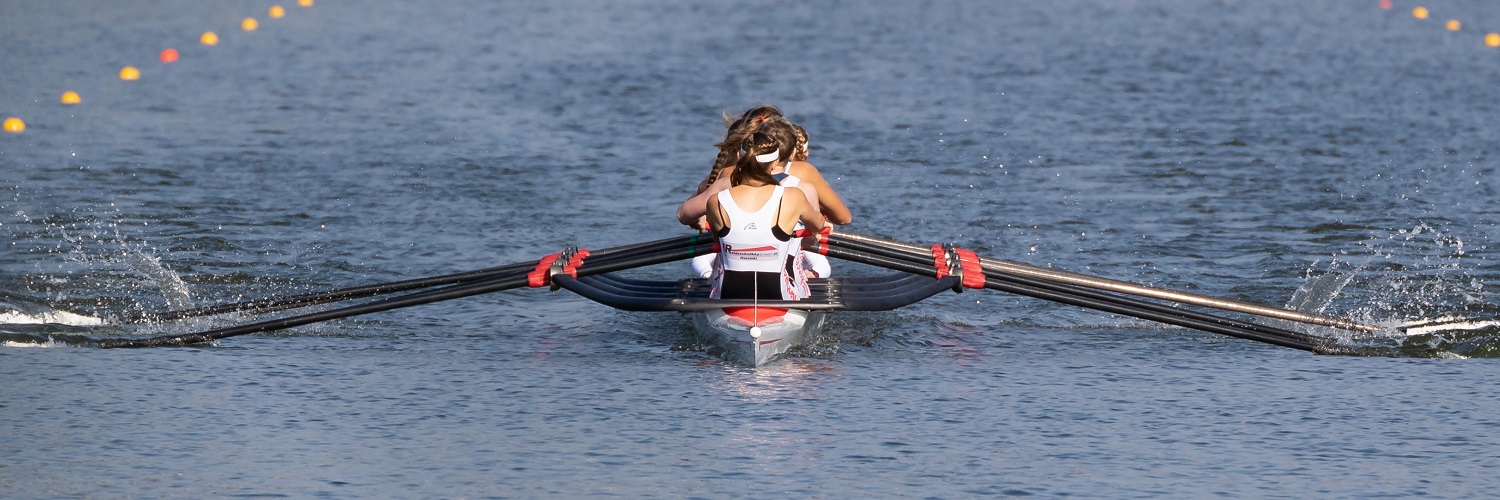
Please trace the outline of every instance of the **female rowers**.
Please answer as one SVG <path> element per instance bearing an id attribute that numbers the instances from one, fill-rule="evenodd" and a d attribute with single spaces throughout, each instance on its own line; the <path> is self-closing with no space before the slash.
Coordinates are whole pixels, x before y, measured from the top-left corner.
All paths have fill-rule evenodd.
<path id="1" fill-rule="evenodd" d="M 698 229 L 702 228 L 708 200 L 719 191 L 729 186 L 728 176 L 735 168 L 734 164 L 740 157 L 740 145 L 747 136 L 768 125 L 801 128 L 789 123 L 775 106 L 763 105 L 748 110 L 735 120 L 728 122 L 725 140 L 716 145 L 720 150 L 713 169 L 705 180 L 700 184 L 698 192 L 679 207 L 677 215 L 680 222 Z M 772 173 L 789 176 L 782 180 L 782 185 L 802 190 L 810 203 L 834 224 L 846 224 L 852 221 L 852 215 L 847 207 L 812 164 L 806 162 L 806 137 L 804 132 L 800 140 L 795 139 L 779 148 L 783 156 L 772 167 Z M 809 255 L 809 277 L 828 277 L 831 271 L 825 257 Z M 705 256 L 693 260 L 693 267 L 696 274 L 707 278 L 711 270 L 712 256 Z M 799 161 L 792 161 L 797 154 L 801 154 Z"/>
<path id="2" fill-rule="evenodd" d="M 773 124 L 762 128 L 749 136 L 742 144 L 743 153 L 727 176 L 730 187 L 718 192 L 707 201 L 707 222 L 712 233 L 719 241 L 721 249 L 714 263 L 711 297 L 731 299 L 796 300 L 805 298 L 810 294 L 802 267 L 800 239 L 793 236 L 799 222 L 811 231 L 821 231 L 825 224 L 824 218 L 799 191 L 781 186 L 770 170 L 781 161 L 783 144 L 793 142 L 789 125 Z"/>

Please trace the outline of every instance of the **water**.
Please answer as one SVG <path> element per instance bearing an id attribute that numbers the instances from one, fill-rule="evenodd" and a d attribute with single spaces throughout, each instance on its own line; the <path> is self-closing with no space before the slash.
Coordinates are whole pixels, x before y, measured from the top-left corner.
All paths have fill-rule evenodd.
<path id="1" fill-rule="evenodd" d="M 983 494 L 1109 497 L 1209 496 L 1469 496 L 1489 485 L 1497 467 L 1492 357 L 1500 354 L 1493 239 L 1498 237 L 1494 148 L 1496 56 L 1476 34 L 1500 29 L 1500 11 L 1480 0 L 1427 2 L 1436 20 L 1414 21 L 1401 1 L 1389 12 L 1370 2 L 1053 2 L 880 4 L 825 2 L 456 2 L 365 5 L 328 0 L 242 34 L 237 20 L 265 12 L 266 2 L 0 3 L 0 115 L 24 117 L 28 131 L 0 138 L 0 377 L 0 491 L 9 497 L 144 496 L 514 497 L 645 496 L 963 497 Z M 1322 356 L 991 292 L 944 295 L 892 313 L 836 315 L 828 335 L 798 356 L 756 371 L 723 363 L 690 341 L 686 317 L 611 311 L 564 292 L 518 290 L 223 341 L 214 347 L 115 351 L 78 347 L 83 340 L 192 332 L 251 319 L 226 316 L 157 325 L 122 325 L 107 319 L 147 311 L 425 276 L 533 260 L 569 245 L 602 248 L 684 234 L 670 214 L 710 164 L 721 111 L 773 102 L 812 133 L 812 158 L 856 212 L 852 231 L 916 242 L 955 242 L 985 255 L 1233 299 L 1301 307 L 1377 324 L 1456 322 L 1409 338 L 1347 339 L 1393 346 L 1391 359 Z M 140 82 L 113 77 L 124 63 L 142 67 Z M 172 66 L 154 60 L 168 45 L 183 53 Z M 55 104 L 69 88 L 83 95 L 78 107 Z M 207 29 L 222 35 L 216 48 L 194 42 Z M 642 275 L 672 278 L 680 269 L 663 265 Z M 1457 34 L 1437 26 L 1449 16 L 1465 22 Z"/>

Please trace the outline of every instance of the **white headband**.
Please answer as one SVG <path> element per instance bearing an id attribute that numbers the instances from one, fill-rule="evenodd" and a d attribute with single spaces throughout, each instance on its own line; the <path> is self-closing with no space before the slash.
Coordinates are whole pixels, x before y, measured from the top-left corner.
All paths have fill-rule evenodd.
<path id="1" fill-rule="evenodd" d="M 772 152 L 755 156 L 756 161 L 760 163 L 770 163 L 775 161 L 779 159 L 780 154 L 779 149 Z"/>

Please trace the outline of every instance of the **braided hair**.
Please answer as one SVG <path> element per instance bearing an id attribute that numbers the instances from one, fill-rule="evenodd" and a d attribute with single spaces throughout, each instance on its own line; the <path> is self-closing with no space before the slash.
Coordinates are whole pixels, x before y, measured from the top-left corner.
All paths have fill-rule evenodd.
<path id="1" fill-rule="evenodd" d="M 744 112 L 732 120 L 726 113 L 723 117 L 727 130 L 723 141 L 715 145 L 719 152 L 709 174 L 700 183 L 694 194 L 700 194 L 711 186 L 719 177 L 725 167 L 736 165 L 741 158 L 740 154 L 745 140 L 762 128 L 767 122 L 777 120 L 786 121 L 778 108 L 771 105 L 759 105 Z"/>

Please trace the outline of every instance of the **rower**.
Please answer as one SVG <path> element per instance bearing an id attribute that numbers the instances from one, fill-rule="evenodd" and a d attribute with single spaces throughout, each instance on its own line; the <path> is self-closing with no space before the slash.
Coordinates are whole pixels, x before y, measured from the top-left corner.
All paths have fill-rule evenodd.
<path id="1" fill-rule="evenodd" d="M 800 239 L 793 235 L 799 222 L 812 231 L 821 231 L 826 222 L 801 191 L 781 186 L 770 170 L 781 163 L 781 145 L 793 143 L 791 127 L 784 121 L 770 122 L 742 142 L 740 157 L 729 177 L 730 187 L 709 198 L 707 205 L 707 218 L 711 230 L 722 247 L 713 265 L 711 297 L 766 300 L 798 300 L 810 296 L 803 267 Z"/>
<path id="2" fill-rule="evenodd" d="M 802 128 L 787 121 L 778 108 L 768 105 L 761 105 L 748 110 L 735 119 L 725 118 L 727 129 L 725 139 L 716 145 L 720 151 L 708 176 L 701 182 L 695 195 L 682 203 L 677 212 L 679 221 L 696 229 L 704 229 L 708 200 L 730 185 L 729 178 L 741 156 L 741 145 L 746 137 L 769 125 L 792 127 L 794 139 L 777 148 L 783 153 L 780 161 L 771 167 L 773 175 L 783 173 L 789 176 L 781 185 L 801 189 L 809 202 L 833 224 L 849 224 L 852 220 L 851 212 L 814 165 L 807 162 L 807 135 Z M 826 260 L 822 256 L 809 254 L 807 260 L 809 277 L 828 277 L 831 273 Z M 712 270 L 713 255 L 705 255 L 693 260 L 694 274 L 708 278 Z"/>

